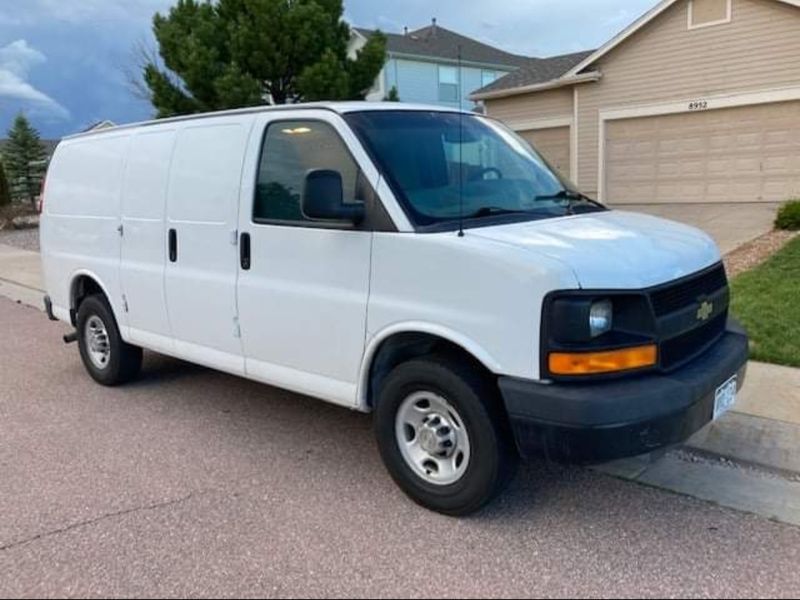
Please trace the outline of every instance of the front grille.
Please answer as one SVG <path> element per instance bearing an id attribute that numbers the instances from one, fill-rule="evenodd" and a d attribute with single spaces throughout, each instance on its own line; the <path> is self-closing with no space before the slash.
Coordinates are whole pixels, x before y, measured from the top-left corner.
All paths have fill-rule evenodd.
<path id="1" fill-rule="evenodd" d="M 661 367 L 665 370 L 675 369 L 690 360 L 709 347 L 722 336 L 726 329 L 728 315 L 726 311 L 700 327 L 663 342 L 660 347 L 660 353 Z"/>
<path id="2" fill-rule="evenodd" d="M 716 267 L 694 276 L 685 279 L 674 284 L 665 286 L 650 293 L 656 317 L 661 317 L 683 309 L 697 302 L 701 298 L 712 294 L 726 287 L 728 282 L 724 266 L 721 264 Z"/>

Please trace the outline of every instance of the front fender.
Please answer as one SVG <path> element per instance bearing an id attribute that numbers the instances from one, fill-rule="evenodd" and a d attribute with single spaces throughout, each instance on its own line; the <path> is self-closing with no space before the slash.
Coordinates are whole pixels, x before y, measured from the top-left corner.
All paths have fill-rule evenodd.
<path id="1" fill-rule="evenodd" d="M 451 343 L 461 348 L 486 367 L 492 373 L 501 373 L 500 363 L 484 348 L 472 339 L 454 330 L 432 323 L 417 321 L 410 321 L 390 325 L 370 337 L 367 342 L 358 380 L 357 409 L 364 412 L 370 412 L 368 399 L 369 381 L 372 364 L 382 344 L 394 336 L 400 334 L 427 334 Z"/>

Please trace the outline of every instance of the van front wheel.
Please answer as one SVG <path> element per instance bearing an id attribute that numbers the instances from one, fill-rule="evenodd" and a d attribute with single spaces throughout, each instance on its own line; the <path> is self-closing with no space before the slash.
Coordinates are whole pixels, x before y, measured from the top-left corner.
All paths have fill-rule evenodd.
<path id="1" fill-rule="evenodd" d="M 513 474 L 517 459 L 514 451 L 506 418 L 500 407 L 495 386 L 471 365 L 447 356 L 435 356 L 424 359 L 413 360 L 396 367 L 388 376 L 380 390 L 375 415 L 375 429 L 382 457 L 390 474 L 398 485 L 412 500 L 429 509 L 452 516 L 466 516 L 485 506 L 503 489 Z"/>
<path id="2" fill-rule="evenodd" d="M 116 386 L 132 380 L 140 373 L 143 355 L 141 348 L 129 345 L 122 340 L 113 312 L 104 297 L 94 294 L 81 302 L 78 312 L 77 320 L 78 343 L 82 360 L 87 371 L 94 380 L 105 386 Z"/>

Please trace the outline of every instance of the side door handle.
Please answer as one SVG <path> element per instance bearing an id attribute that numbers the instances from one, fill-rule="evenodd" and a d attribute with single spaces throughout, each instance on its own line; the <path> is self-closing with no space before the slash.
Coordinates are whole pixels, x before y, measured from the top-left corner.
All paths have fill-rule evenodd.
<path id="1" fill-rule="evenodd" d="M 251 267 L 251 237 L 249 233 L 242 233 L 239 246 L 240 250 L 240 263 L 242 270 L 248 271 Z"/>
<path id="2" fill-rule="evenodd" d="M 177 262 L 178 254 L 178 248 L 177 231 L 174 229 L 170 229 L 168 233 L 169 261 L 173 263 Z"/>

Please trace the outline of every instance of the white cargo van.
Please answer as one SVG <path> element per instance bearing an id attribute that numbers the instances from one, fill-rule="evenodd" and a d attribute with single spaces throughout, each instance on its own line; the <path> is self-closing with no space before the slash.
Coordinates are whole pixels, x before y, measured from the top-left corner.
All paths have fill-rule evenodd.
<path id="1" fill-rule="evenodd" d="M 388 471 L 404 491 L 424 506 L 451 515 L 469 514 L 487 503 L 508 480 L 519 455 L 584 464 L 643 453 L 680 442 L 731 406 L 744 376 L 748 339 L 728 315 L 729 287 L 716 245 L 701 231 L 656 218 L 611 210 L 580 194 L 519 137 L 498 122 L 475 114 L 401 105 L 350 103 L 255 109 L 165 120 L 70 137 L 58 145 L 46 181 L 41 236 L 49 315 L 73 325 L 87 372 L 102 385 L 117 385 L 137 376 L 144 348 L 374 414 L 376 436 Z"/>

